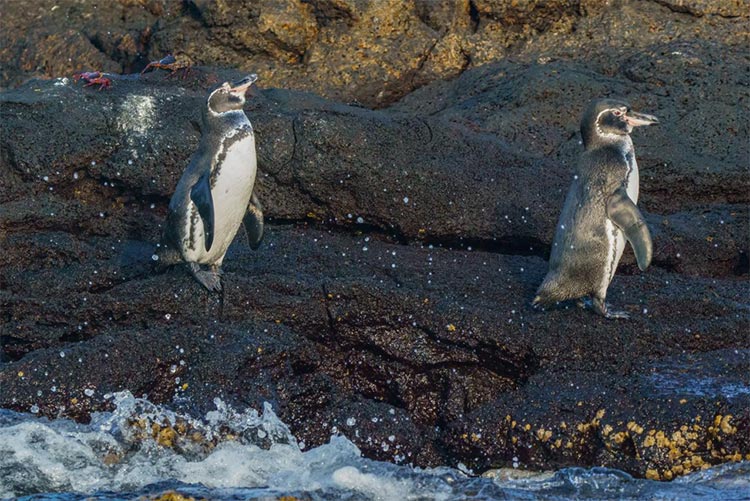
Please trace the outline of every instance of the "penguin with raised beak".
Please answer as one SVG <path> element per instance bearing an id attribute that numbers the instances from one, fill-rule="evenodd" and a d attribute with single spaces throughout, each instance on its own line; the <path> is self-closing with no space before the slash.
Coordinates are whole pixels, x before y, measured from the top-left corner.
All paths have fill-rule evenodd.
<path id="1" fill-rule="evenodd" d="M 202 115 L 203 123 L 201 140 L 178 184 L 170 201 L 163 242 L 167 248 L 178 251 L 195 278 L 210 291 L 221 291 L 221 268 L 224 257 L 240 226 L 244 223 L 250 247 L 256 250 L 263 237 L 263 211 L 254 191 L 257 168 L 255 141 L 252 125 L 243 110 L 246 90 L 258 79 L 253 73 L 233 84 L 225 82 L 208 95 Z"/>
<path id="2" fill-rule="evenodd" d="M 639 268 L 645 271 L 652 259 L 652 239 L 644 218 L 637 206 L 639 191 L 639 174 L 632 141 L 630 135 L 634 127 L 657 124 L 657 117 L 634 112 L 626 102 L 610 99 L 600 99 L 592 102 L 584 113 L 581 126 L 584 149 L 577 166 L 576 174 L 568 192 L 558 223 L 552 246 L 548 272 L 538 290 L 533 305 L 545 305 L 570 299 L 591 298 L 587 303 L 598 313 L 608 318 L 628 318 L 627 312 L 611 310 L 605 302 L 608 287 L 612 280 L 627 241 L 633 248 Z"/>

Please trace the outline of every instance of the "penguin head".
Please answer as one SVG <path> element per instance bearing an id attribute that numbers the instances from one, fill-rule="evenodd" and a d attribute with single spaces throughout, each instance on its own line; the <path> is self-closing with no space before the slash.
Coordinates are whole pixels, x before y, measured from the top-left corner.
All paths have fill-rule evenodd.
<path id="1" fill-rule="evenodd" d="M 609 142 L 621 140 L 631 133 L 634 127 L 659 123 L 658 119 L 654 116 L 640 113 L 633 111 L 628 103 L 614 99 L 597 99 L 591 103 L 584 114 L 581 124 L 581 132 L 585 148 L 600 142 Z"/>
<path id="2" fill-rule="evenodd" d="M 207 101 L 207 108 L 210 115 L 215 116 L 219 116 L 225 113 L 243 109 L 245 102 L 245 94 L 247 90 L 257 79 L 257 74 L 252 74 L 232 84 L 225 82 L 209 94 Z"/>

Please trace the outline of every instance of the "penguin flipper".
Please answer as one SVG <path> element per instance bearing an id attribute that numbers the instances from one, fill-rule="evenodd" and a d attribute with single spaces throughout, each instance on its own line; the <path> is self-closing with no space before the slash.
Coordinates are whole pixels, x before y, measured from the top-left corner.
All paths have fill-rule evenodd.
<path id="1" fill-rule="evenodd" d="M 643 271 L 647 269 L 652 259 L 653 251 L 652 238 L 642 214 L 627 194 L 625 188 L 620 188 L 607 200 L 607 216 L 624 234 L 634 251 L 639 268 Z"/>
<path id="2" fill-rule="evenodd" d="M 192 188 L 190 194 L 190 198 L 197 208 L 203 223 L 205 243 L 205 250 L 210 250 L 213 241 L 214 225 L 214 207 L 210 185 L 210 172 L 206 172 Z"/>
<path id="3" fill-rule="evenodd" d="M 261 203 L 254 192 L 249 203 L 247 212 L 242 220 L 245 227 L 247 236 L 248 244 L 251 249 L 255 250 L 259 247 L 264 235 L 264 220 L 263 209 Z"/>

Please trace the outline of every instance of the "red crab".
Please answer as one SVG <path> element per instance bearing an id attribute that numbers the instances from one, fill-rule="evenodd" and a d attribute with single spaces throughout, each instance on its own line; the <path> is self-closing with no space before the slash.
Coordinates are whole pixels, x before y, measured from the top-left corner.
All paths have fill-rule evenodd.
<path id="1" fill-rule="evenodd" d="M 111 87 L 112 81 L 108 78 L 104 76 L 105 74 L 98 71 L 92 72 L 82 72 L 74 74 L 73 77 L 74 82 L 78 82 L 78 80 L 82 80 L 86 82 L 85 86 L 88 87 L 88 86 L 99 85 L 99 90 L 107 89 Z"/>
<path id="2" fill-rule="evenodd" d="M 162 69 L 172 71 L 167 77 L 172 77 L 181 71 L 182 73 L 181 78 L 186 78 L 190 71 L 192 65 L 189 59 L 182 57 L 176 58 L 173 54 L 169 54 L 160 60 L 150 62 L 141 72 L 142 75 L 151 69 Z"/>

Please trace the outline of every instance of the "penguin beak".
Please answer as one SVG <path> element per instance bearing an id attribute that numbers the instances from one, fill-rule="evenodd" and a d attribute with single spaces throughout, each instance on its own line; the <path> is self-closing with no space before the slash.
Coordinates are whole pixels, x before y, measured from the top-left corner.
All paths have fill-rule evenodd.
<path id="1" fill-rule="evenodd" d="M 631 110 L 626 113 L 624 118 L 629 125 L 633 127 L 650 125 L 659 124 L 659 120 L 655 116 L 641 113 L 635 112 Z"/>
<path id="2" fill-rule="evenodd" d="M 229 91 L 233 94 L 243 96 L 247 90 L 258 78 L 256 74 L 251 74 L 237 82 L 233 83 Z"/>

